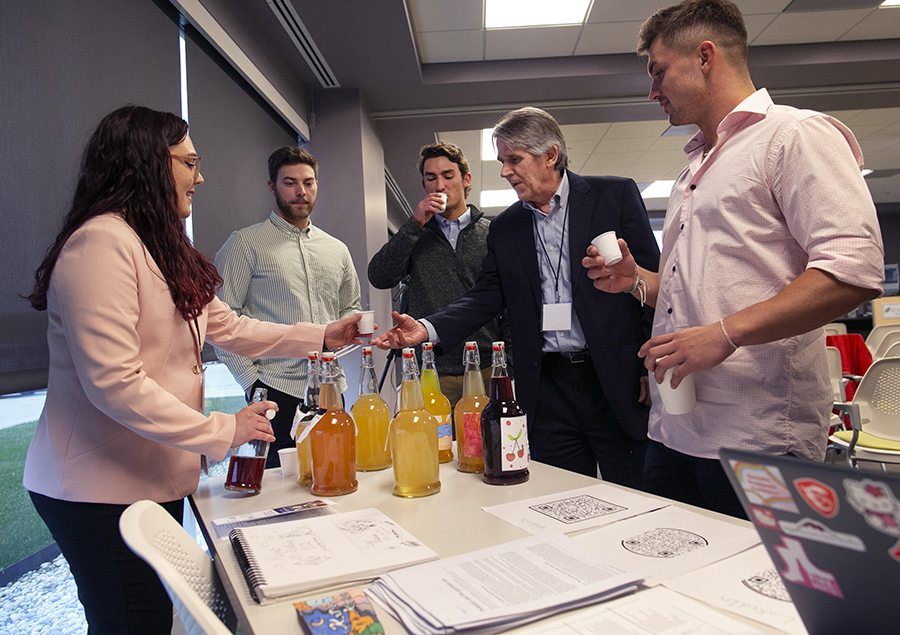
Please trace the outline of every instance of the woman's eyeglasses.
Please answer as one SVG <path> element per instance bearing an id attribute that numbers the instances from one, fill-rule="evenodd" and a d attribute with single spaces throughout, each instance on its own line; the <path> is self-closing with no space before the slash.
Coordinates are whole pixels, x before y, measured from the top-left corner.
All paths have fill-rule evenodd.
<path id="1" fill-rule="evenodd" d="M 199 172 L 199 168 L 201 160 L 201 157 L 197 155 L 170 155 L 174 158 L 180 159 L 192 170 L 195 175 Z"/>

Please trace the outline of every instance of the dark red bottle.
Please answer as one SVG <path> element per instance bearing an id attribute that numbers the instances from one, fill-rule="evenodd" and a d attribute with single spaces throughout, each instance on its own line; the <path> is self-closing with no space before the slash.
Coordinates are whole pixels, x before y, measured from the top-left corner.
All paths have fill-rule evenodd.
<path id="1" fill-rule="evenodd" d="M 503 342 L 494 342 L 492 346 L 493 354 L 492 363 L 493 367 L 489 393 L 490 400 L 481 413 L 481 425 L 484 459 L 484 482 L 497 485 L 504 485 L 522 483 L 529 479 L 528 463 L 529 459 L 529 452 L 526 415 L 514 399 L 512 385 L 506 366 L 505 346 Z"/>

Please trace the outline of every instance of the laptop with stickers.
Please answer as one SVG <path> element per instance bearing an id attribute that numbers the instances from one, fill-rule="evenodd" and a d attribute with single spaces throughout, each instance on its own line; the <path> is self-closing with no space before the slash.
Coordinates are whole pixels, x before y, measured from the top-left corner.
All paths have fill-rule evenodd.
<path id="1" fill-rule="evenodd" d="M 810 635 L 833 633 L 877 633 L 900 632 L 900 603 L 894 595 L 900 579 L 900 476 L 739 450 L 721 449 L 720 460 L 750 519 L 754 524 Z"/>

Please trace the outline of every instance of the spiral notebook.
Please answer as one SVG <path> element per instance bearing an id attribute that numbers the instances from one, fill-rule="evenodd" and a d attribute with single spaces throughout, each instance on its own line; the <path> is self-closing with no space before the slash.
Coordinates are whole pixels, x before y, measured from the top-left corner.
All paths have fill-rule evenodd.
<path id="1" fill-rule="evenodd" d="M 235 528 L 229 537 L 253 598 L 262 605 L 314 589 L 369 580 L 385 572 L 438 558 L 437 554 L 376 508 L 262 526 Z"/>

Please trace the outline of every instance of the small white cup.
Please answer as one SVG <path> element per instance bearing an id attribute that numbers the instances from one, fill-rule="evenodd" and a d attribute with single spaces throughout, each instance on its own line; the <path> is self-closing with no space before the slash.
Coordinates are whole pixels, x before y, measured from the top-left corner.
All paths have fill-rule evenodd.
<path id="1" fill-rule="evenodd" d="M 358 329 L 360 334 L 365 335 L 369 335 L 373 333 L 374 329 L 374 311 L 361 311 L 361 318 L 358 323 Z"/>
<path id="2" fill-rule="evenodd" d="M 446 210 L 446 207 L 448 198 L 446 193 L 440 192 L 442 193 L 438 193 L 438 196 L 442 198 L 441 210 L 442 212 Z"/>
<path id="3" fill-rule="evenodd" d="M 671 383 L 672 377 L 675 367 L 667 370 L 664 376 L 663 382 L 657 386 L 665 409 L 668 414 L 675 415 L 679 415 L 686 414 L 694 410 L 696 406 L 696 390 L 693 373 L 684 378 L 676 389 L 671 388 Z"/>
<path id="4" fill-rule="evenodd" d="M 289 476 L 299 474 L 299 457 L 296 448 L 289 447 L 278 450 L 279 459 L 282 473 L 283 476 Z"/>
<path id="5" fill-rule="evenodd" d="M 594 238 L 591 242 L 598 250 L 600 255 L 604 258 L 606 265 L 612 265 L 622 260 L 622 255 L 618 244 L 616 235 L 614 231 L 608 231 Z"/>

